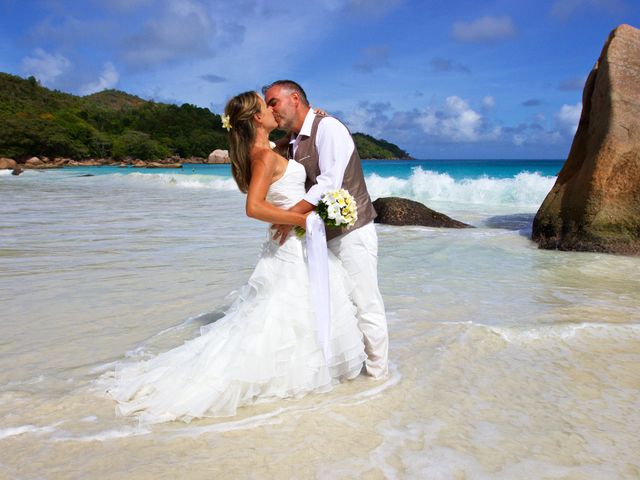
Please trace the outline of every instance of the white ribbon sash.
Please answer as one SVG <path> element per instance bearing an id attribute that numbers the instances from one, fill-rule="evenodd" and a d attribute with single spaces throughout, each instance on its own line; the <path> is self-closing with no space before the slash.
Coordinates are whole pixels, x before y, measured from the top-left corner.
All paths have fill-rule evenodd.
<path id="1" fill-rule="evenodd" d="M 306 237 L 310 287 L 312 296 L 312 300 L 316 316 L 317 340 L 324 353 L 326 362 L 329 362 L 330 356 L 331 321 L 329 283 L 328 260 L 325 226 L 323 221 L 315 211 L 306 217 Z"/>

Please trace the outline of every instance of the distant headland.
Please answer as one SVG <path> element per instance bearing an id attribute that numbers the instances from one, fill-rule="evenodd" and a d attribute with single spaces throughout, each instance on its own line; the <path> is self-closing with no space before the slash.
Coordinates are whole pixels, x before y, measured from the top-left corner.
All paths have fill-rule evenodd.
<path id="1" fill-rule="evenodd" d="M 24 78 L 0 72 L 0 168 L 50 168 L 78 165 L 112 165 L 146 167 L 180 168 L 183 163 L 224 163 L 220 154 L 212 155 L 215 150 L 228 150 L 228 140 L 219 115 L 212 113 L 209 109 L 186 104 L 180 106 L 145 100 L 122 91 L 108 90 L 82 97 L 42 87 L 35 77 Z M 408 153 L 392 143 L 361 133 L 355 133 L 353 137 L 361 157 L 367 159 L 411 159 Z"/>

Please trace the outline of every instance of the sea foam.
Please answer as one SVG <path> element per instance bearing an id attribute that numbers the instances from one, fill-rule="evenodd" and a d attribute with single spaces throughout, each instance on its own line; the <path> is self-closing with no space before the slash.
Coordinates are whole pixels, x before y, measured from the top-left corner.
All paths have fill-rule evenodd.
<path id="1" fill-rule="evenodd" d="M 396 177 L 383 177 L 375 173 L 367 176 L 366 180 L 369 191 L 373 198 L 392 196 L 400 196 L 422 202 L 437 201 L 481 205 L 539 206 L 555 182 L 555 177 L 545 176 L 535 172 L 523 172 L 511 178 L 496 178 L 485 176 L 478 178 L 456 180 L 448 174 L 435 172 L 416 167 L 408 179 L 404 179 Z"/>
<path id="2" fill-rule="evenodd" d="M 164 173 L 151 174 L 135 172 L 128 174 L 116 174 L 114 175 L 133 182 L 160 185 L 164 185 L 172 187 L 192 189 L 212 189 L 222 191 L 236 191 L 238 188 L 233 178 L 229 177 L 210 175 L 192 174 L 192 175 Z"/>
<path id="3" fill-rule="evenodd" d="M 408 178 L 401 178 L 394 176 L 382 176 L 376 173 L 371 174 L 366 177 L 367 186 L 372 198 L 399 196 L 425 203 L 438 202 L 472 205 L 484 205 L 530 207 L 538 207 L 554 184 L 556 177 L 543 175 L 537 172 L 522 172 L 511 178 L 499 178 L 487 176 L 458 179 L 448 174 L 416 167 Z M 118 173 L 102 176 L 118 182 L 126 182 L 132 184 L 184 189 L 206 189 L 237 192 L 238 188 L 232 177 L 223 175 L 176 173 L 148 173 L 135 172 L 126 174 Z"/>

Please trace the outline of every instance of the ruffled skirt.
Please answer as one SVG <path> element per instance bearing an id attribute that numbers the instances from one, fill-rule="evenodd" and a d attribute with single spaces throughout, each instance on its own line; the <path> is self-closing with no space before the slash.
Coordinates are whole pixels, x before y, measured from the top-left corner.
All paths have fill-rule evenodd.
<path id="1" fill-rule="evenodd" d="M 337 259 L 329 251 L 331 314 L 331 356 L 327 361 L 316 340 L 315 319 L 312 306 L 307 266 L 304 257 L 304 242 L 291 235 L 282 247 L 267 240 L 257 265 L 249 280 L 222 319 L 201 328 L 201 335 L 149 360 L 119 365 L 108 394 L 119 402 L 117 412 L 122 415 L 136 415 L 143 424 L 177 420 L 189 421 L 194 418 L 234 416 L 238 407 L 258 402 L 290 397 L 297 397 L 313 391 L 327 391 L 340 380 L 354 378 L 359 374 L 365 358 L 362 334 L 358 328 L 355 314 L 356 310 L 349 297 L 350 287 L 348 276 Z"/>

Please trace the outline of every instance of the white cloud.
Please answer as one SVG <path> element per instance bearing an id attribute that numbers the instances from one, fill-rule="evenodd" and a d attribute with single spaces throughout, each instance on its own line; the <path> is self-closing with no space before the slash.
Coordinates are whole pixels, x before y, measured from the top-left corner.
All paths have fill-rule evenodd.
<path id="1" fill-rule="evenodd" d="M 79 90 L 81 95 L 86 95 L 115 87 L 117 84 L 119 79 L 119 75 L 115 67 L 111 62 L 107 62 L 104 67 L 97 81 L 82 86 Z"/>
<path id="2" fill-rule="evenodd" d="M 499 137 L 501 133 L 500 127 L 489 131 L 485 127 L 485 120 L 481 114 L 472 109 L 467 101 L 457 96 L 451 96 L 446 98 L 444 105 L 441 109 L 435 108 L 430 108 L 422 112 L 416 120 L 418 124 L 426 134 L 439 141 L 446 142 L 461 143 L 493 140 Z"/>
<path id="3" fill-rule="evenodd" d="M 155 68 L 139 74 L 137 81 L 139 87 L 136 93 L 144 97 L 157 96 L 179 99 L 183 102 L 209 106 L 213 99 L 217 112 L 232 95 L 245 90 L 260 90 L 263 85 L 277 79 L 292 77 L 306 88 L 312 103 L 317 101 L 319 89 L 314 88 L 323 72 L 318 73 L 303 71 L 296 67 L 308 52 L 313 52 L 336 27 L 335 16 L 344 11 L 345 5 L 344 0 L 333 11 L 326 6 L 327 0 L 305 4 L 303 9 L 277 9 L 278 27 L 265 23 L 265 8 L 277 8 L 277 4 L 261 1 L 245 0 L 241 2 L 224 4 L 224 17 L 219 14 L 220 7 L 210 6 L 211 33 L 206 35 L 205 47 L 211 50 L 197 53 L 191 51 L 181 54 L 178 49 L 166 60 L 146 64 Z M 216 79 L 208 76 L 213 72 L 224 78 L 225 82 L 211 81 Z M 195 30 L 196 24 L 189 27 Z"/>
<path id="4" fill-rule="evenodd" d="M 127 38 L 124 45 L 123 58 L 133 66 L 140 68 L 168 62 L 212 55 L 213 51 L 210 42 L 215 36 L 215 23 L 204 6 L 199 2 L 192 0 L 169 0 L 164 11 L 160 12 L 159 16 L 148 20 L 140 32 Z"/>
<path id="5" fill-rule="evenodd" d="M 577 104 L 573 105 L 564 104 L 555 116 L 559 129 L 568 134 L 575 134 L 578 125 L 582 110 L 582 105 L 580 101 Z"/>
<path id="6" fill-rule="evenodd" d="M 507 128 L 505 139 L 506 140 L 510 139 L 513 144 L 518 147 L 525 146 L 559 145 L 566 141 L 566 135 L 559 133 L 561 132 L 547 130 L 540 128 L 535 129 L 530 126 L 520 126 L 515 128 L 511 127 Z"/>
<path id="7" fill-rule="evenodd" d="M 446 98 L 442 104 L 432 106 L 422 109 L 415 109 L 407 111 L 395 111 L 389 103 L 377 103 L 361 102 L 358 107 L 348 112 L 345 119 L 352 131 L 360 131 L 375 136 L 381 136 L 398 139 L 403 139 L 407 142 L 416 141 L 434 144 L 446 144 L 483 142 L 499 140 L 504 133 L 500 127 L 491 128 L 487 118 L 472 108 L 467 100 L 457 96 L 451 96 Z"/>
<path id="8" fill-rule="evenodd" d="M 505 15 L 500 17 L 492 17 L 488 16 L 482 17 L 470 22 L 457 22 L 453 25 L 452 34 L 453 38 L 459 41 L 466 42 L 491 43 L 513 37 L 518 33 L 515 25 L 510 17 Z"/>
<path id="9" fill-rule="evenodd" d="M 26 57 L 22 60 L 21 69 L 28 75 L 34 75 L 43 85 L 50 85 L 71 66 L 70 60 L 58 53 L 50 54 L 46 52 L 41 48 L 37 48 L 31 57 Z"/>
<path id="10" fill-rule="evenodd" d="M 470 108 L 467 102 L 459 97 L 455 96 L 451 96 L 446 98 L 445 105 L 445 113 L 446 117 L 439 122 L 439 132 L 441 136 L 456 141 L 476 141 L 479 137 L 479 127 L 481 126 L 482 116 Z"/>
<path id="11" fill-rule="evenodd" d="M 575 133 L 581 113 L 582 105 L 578 103 L 574 105 L 562 105 L 558 112 L 553 115 L 554 124 L 545 126 L 546 120 L 546 116 L 542 113 L 538 113 L 532 116 L 529 122 L 522 123 L 513 127 L 505 127 L 503 130 L 505 140 L 509 140 L 513 144 L 518 147 L 525 146 L 561 145 L 566 143 Z"/>
<path id="12" fill-rule="evenodd" d="M 513 137 L 512 142 L 513 140 L 514 145 L 519 146 L 523 145 L 527 139 L 525 135 L 521 134 L 514 134 Z"/>
<path id="13" fill-rule="evenodd" d="M 482 106 L 487 109 L 492 109 L 495 107 L 496 103 L 495 98 L 492 96 L 485 96 L 482 101 Z"/>

